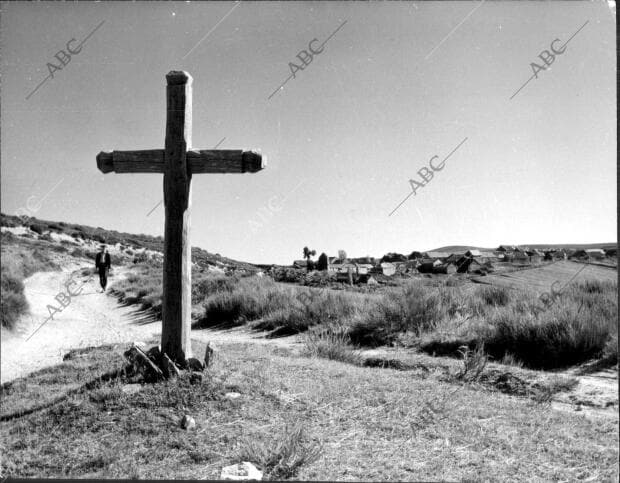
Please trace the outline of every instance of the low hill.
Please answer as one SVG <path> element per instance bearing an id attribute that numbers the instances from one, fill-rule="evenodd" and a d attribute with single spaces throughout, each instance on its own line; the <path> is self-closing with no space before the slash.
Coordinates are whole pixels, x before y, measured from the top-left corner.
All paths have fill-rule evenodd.
<path id="1" fill-rule="evenodd" d="M 108 230 L 101 227 L 93 227 L 85 225 L 44 220 L 32 217 L 24 220 L 19 217 L 0 213 L 0 226 L 7 227 L 25 227 L 40 235 L 47 232 L 62 234 L 75 238 L 113 245 L 119 244 L 136 249 L 144 248 L 148 250 L 163 252 L 164 241 L 163 237 L 140 234 L 131 234 L 114 230 Z M 213 254 L 199 247 L 192 247 L 192 261 L 201 266 L 211 265 L 235 270 L 242 269 L 250 271 L 258 271 L 257 267 L 249 263 L 233 260 L 218 254 Z"/>
<path id="2" fill-rule="evenodd" d="M 578 249 L 606 249 L 617 248 L 617 243 L 611 242 L 607 243 L 576 244 L 528 244 L 514 245 L 521 248 L 527 247 L 533 249 L 569 249 L 573 250 Z M 463 252 L 469 250 L 493 251 L 499 247 L 488 248 L 473 246 L 446 246 L 444 247 L 437 248 L 428 251 L 451 252 Z"/>

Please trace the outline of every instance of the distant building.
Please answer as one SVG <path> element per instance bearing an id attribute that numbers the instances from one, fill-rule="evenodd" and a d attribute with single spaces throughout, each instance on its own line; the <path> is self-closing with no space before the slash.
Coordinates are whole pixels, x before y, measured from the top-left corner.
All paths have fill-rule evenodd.
<path id="1" fill-rule="evenodd" d="M 546 260 L 550 253 L 550 255 L 552 260 L 565 260 L 568 258 L 568 254 L 566 250 L 562 249 L 558 249 L 560 250 L 552 250 L 548 252 L 545 253 L 545 258 Z"/>
<path id="2" fill-rule="evenodd" d="M 443 263 L 453 263 L 455 264 L 463 255 L 463 253 L 453 253 L 443 261 L 445 262 Z"/>
<path id="3" fill-rule="evenodd" d="M 417 269 L 421 262 L 417 259 L 413 260 L 409 260 L 409 261 L 402 264 L 403 265 L 404 265 L 407 271 L 411 271 Z"/>
<path id="4" fill-rule="evenodd" d="M 529 257 L 524 250 L 520 250 L 516 249 L 512 254 L 512 258 L 511 256 L 513 262 L 522 263 L 530 262 L 529 261 Z"/>
<path id="5" fill-rule="evenodd" d="M 465 256 L 473 257 L 477 257 L 481 256 L 481 254 L 480 250 L 474 249 L 476 250 L 469 250 L 465 252 Z"/>
<path id="6" fill-rule="evenodd" d="M 426 261 L 420 264 L 417 268 L 417 270 L 421 273 L 433 273 L 435 266 L 437 266 L 441 265 L 441 262 L 437 261 Z"/>
<path id="7" fill-rule="evenodd" d="M 451 263 L 445 263 L 447 264 L 443 264 L 433 267 L 432 273 L 437 274 L 452 274 L 456 273 L 457 269 L 455 264 Z"/>
<path id="8" fill-rule="evenodd" d="M 357 263 L 356 266 L 356 273 L 359 275 L 366 275 L 370 273 L 370 270 L 372 270 L 373 266 L 372 264 L 367 264 Z"/>
<path id="9" fill-rule="evenodd" d="M 380 265 L 383 275 L 390 276 L 394 275 L 396 272 L 396 268 L 394 264 L 389 262 L 384 262 L 380 264 Z"/>
<path id="10" fill-rule="evenodd" d="M 579 249 L 572 252 L 569 256 L 569 258 L 574 259 L 587 259 L 589 258 L 587 253 L 585 249 Z"/>
<path id="11" fill-rule="evenodd" d="M 481 251 L 479 257 L 475 257 L 482 263 L 489 262 L 493 263 L 502 261 L 504 257 L 504 253 L 496 253 L 488 251 Z"/>
<path id="12" fill-rule="evenodd" d="M 303 268 L 303 269 L 307 268 L 307 260 L 295 260 L 293 263 L 293 267 L 296 268 Z"/>
<path id="13" fill-rule="evenodd" d="M 433 259 L 442 260 L 442 261 L 450 257 L 451 253 L 445 252 L 431 251 L 426 253 L 427 257 Z"/>
<path id="14" fill-rule="evenodd" d="M 537 264 L 541 263 L 542 259 L 542 258 L 539 254 L 535 253 L 531 255 L 529 255 L 529 262 L 533 264 Z"/>
<path id="15" fill-rule="evenodd" d="M 514 252 L 516 248 L 515 246 L 507 245 L 500 245 L 496 250 L 496 252 L 505 253 L 509 253 Z"/>
<path id="16" fill-rule="evenodd" d="M 605 251 L 602 249 L 586 249 L 585 251 L 589 259 L 601 259 L 605 258 Z"/>
<path id="17" fill-rule="evenodd" d="M 458 273 L 469 273 L 483 268 L 482 264 L 475 259 L 475 258 L 463 256 L 457 263 L 456 268 Z"/>

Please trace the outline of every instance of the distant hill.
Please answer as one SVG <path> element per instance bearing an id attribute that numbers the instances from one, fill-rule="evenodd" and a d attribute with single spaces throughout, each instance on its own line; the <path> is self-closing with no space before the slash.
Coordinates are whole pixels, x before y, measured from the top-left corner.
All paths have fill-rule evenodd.
<path id="1" fill-rule="evenodd" d="M 604 249 L 617 248 L 617 243 L 611 242 L 609 243 L 577 244 L 530 244 L 514 245 L 518 247 L 524 247 L 540 249 L 544 249 L 548 248 L 553 249 L 591 249 L 600 248 Z M 438 248 L 428 251 L 451 252 L 457 252 L 477 249 L 483 251 L 492 251 L 498 248 L 497 246 L 492 248 L 486 248 L 474 246 L 446 246 L 444 247 Z M 503 245 L 509 245 L 508 243 Z"/>
<path id="2" fill-rule="evenodd" d="M 475 249 L 483 251 L 492 251 L 498 247 L 490 248 L 486 248 L 474 246 L 447 246 L 439 248 L 433 249 L 427 251 L 450 252 L 464 252 L 470 250 L 475 250 Z"/>
<path id="3" fill-rule="evenodd" d="M 101 227 L 93 227 L 84 225 L 43 220 L 32 217 L 23 222 L 19 217 L 0 213 L 0 226 L 13 227 L 24 226 L 40 234 L 49 231 L 65 234 L 76 238 L 89 239 L 102 243 L 113 245 L 118 243 L 135 248 L 144 248 L 156 251 L 163 252 L 164 241 L 163 237 L 140 234 L 132 234 L 105 229 Z M 258 270 L 255 265 L 230 259 L 217 254 L 213 254 L 203 249 L 196 247 L 192 247 L 192 261 L 202 266 L 209 265 L 215 265 L 252 271 Z"/>

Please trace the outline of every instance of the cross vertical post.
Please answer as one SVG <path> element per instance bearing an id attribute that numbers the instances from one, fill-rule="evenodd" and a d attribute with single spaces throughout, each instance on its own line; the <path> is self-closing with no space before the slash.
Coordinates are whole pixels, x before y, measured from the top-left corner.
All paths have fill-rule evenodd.
<path id="1" fill-rule="evenodd" d="M 167 117 L 164 162 L 164 197 L 165 213 L 162 322 L 162 352 L 166 353 L 172 360 L 182 362 L 191 356 L 191 243 L 190 239 L 191 181 L 192 174 L 187 162 L 187 151 L 191 149 L 192 115 L 192 78 L 189 74 L 179 71 L 172 71 L 167 76 Z"/>
<path id="2" fill-rule="evenodd" d="M 156 173 L 165 175 L 163 184 L 165 213 L 162 318 L 161 350 L 180 366 L 186 366 L 187 360 L 192 357 L 190 332 L 191 328 L 191 242 L 190 237 L 191 179 L 194 174 L 255 173 L 265 168 L 266 164 L 260 152 L 239 150 L 192 150 L 192 77 L 184 71 L 172 71 L 167 74 L 167 112 L 165 149 L 134 150 L 128 151 L 101 151 L 96 158 L 98 169 L 103 173 Z"/>

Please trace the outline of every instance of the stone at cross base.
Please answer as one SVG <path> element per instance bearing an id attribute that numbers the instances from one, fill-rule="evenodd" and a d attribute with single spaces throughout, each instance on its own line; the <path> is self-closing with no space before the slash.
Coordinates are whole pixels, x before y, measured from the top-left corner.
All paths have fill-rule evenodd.
<path id="1" fill-rule="evenodd" d="M 161 351 L 182 367 L 192 357 L 190 333 L 191 329 L 191 246 L 190 237 L 191 179 L 193 174 L 212 173 L 254 173 L 266 167 L 260 152 L 237 150 L 191 150 L 192 120 L 192 77 L 184 71 L 172 71 L 167 74 L 167 113 L 165 149 L 101 152 L 97 156 L 97 168 L 104 173 L 159 173 L 164 175 L 164 194 L 165 220 Z"/>

